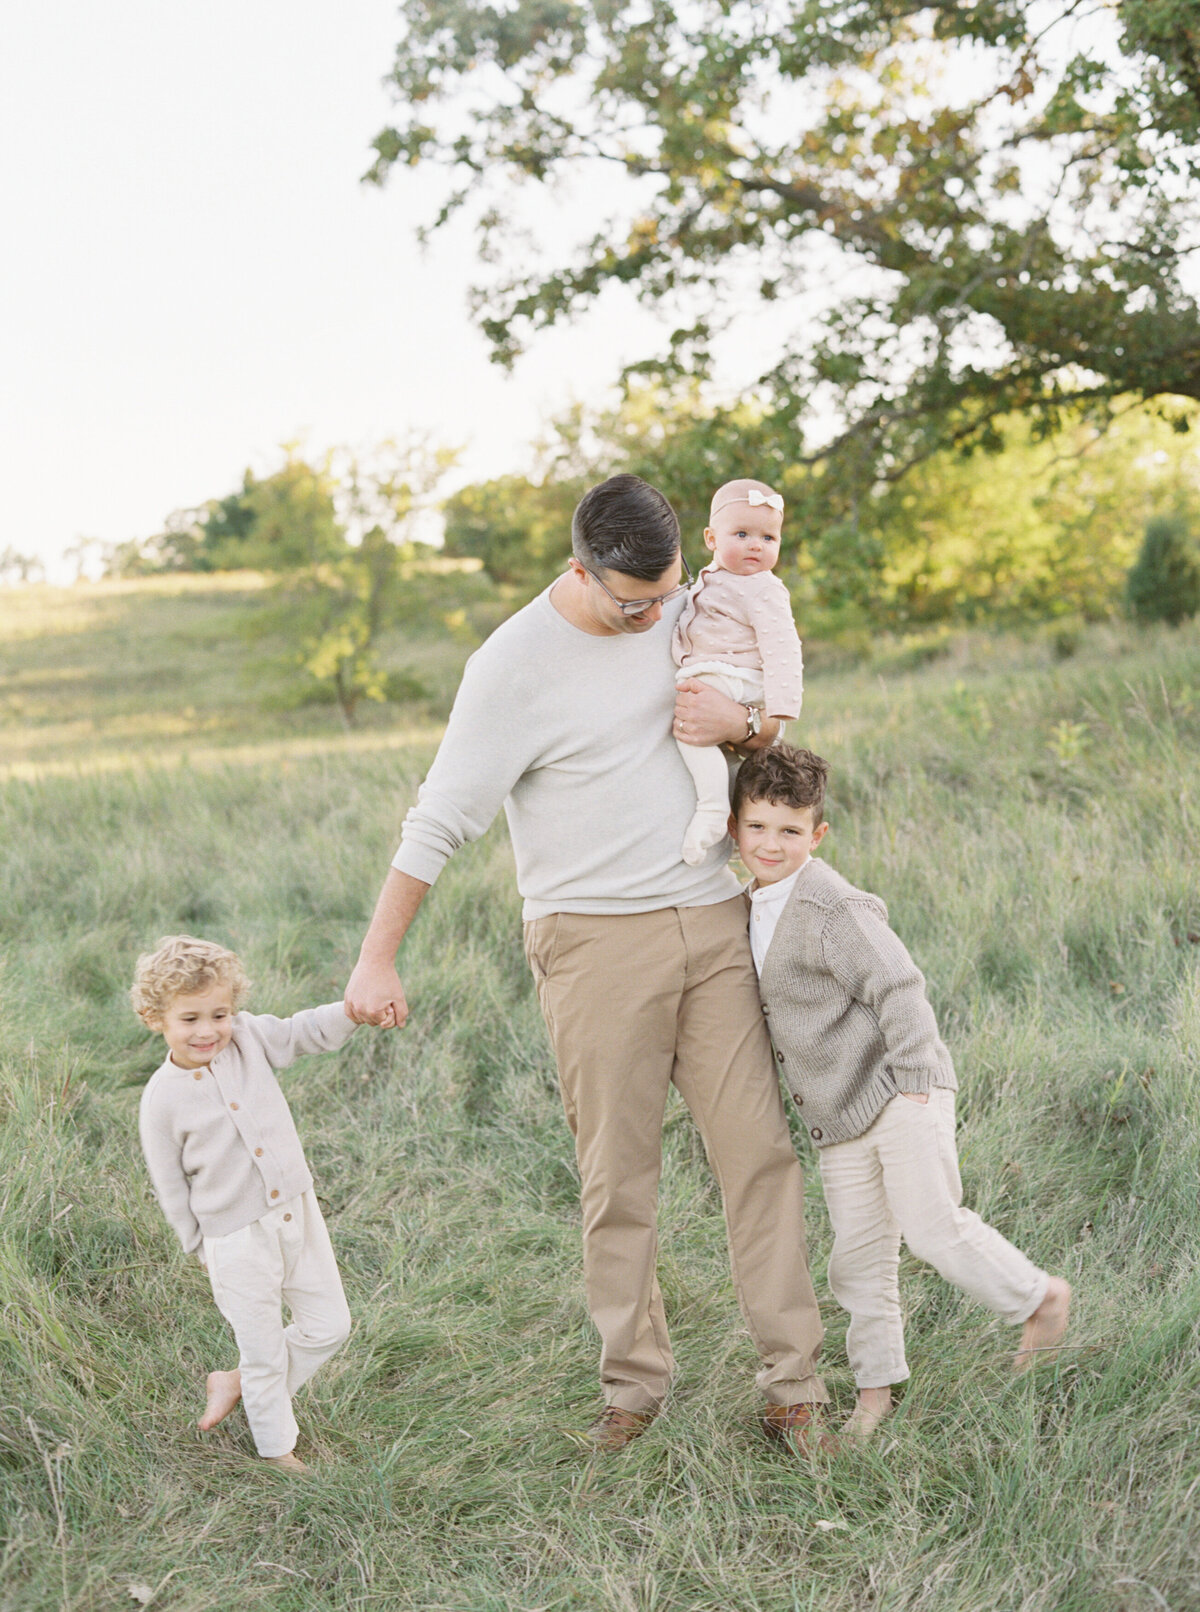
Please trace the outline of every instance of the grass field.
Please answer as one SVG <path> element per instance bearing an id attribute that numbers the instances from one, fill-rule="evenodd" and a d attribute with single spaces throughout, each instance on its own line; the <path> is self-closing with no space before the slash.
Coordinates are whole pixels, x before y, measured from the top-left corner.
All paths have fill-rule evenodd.
<path id="1" fill-rule="evenodd" d="M 960 1074 L 961 1154 L 968 1201 L 1077 1292 L 1077 1318 L 1062 1362 L 1014 1382 L 1006 1372 L 1012 1333 L 909 1260 L 903 1269 L 913 1381 L 877 1445 L 815 1468 L 790 1465 L 756 1436 L 753 1353 L 731 1293 L 718 1199 L 686 1113 L 674 1103 L 667 1122 L 661 1277 L 682 1370 L 667 1414 L 622 1458 L 592 1462 L 576 1440 L 596 1410 L 596 1342 L 582 1302 L 575 1175 L 548 1050 L 521 954 L 519 911 L 503 824 L 449 865 L 401 958 L 414 1018 L 402 1035 L 360 1031 L 343 1055 L 301 1063 L 286 1081 L 343 1267 L 356 1332 L 297 1404 L 312 1479 L 292 1483 L 261 1471 L 239 1412 L 208 1437 L 194 1431 L 204 1370 L 233 1361 L 225 1326 L 152 1202 L 136 1144 L 136 1101 L 159 1055 L 125 999 L 134 957 L 162 933 L 187 928 L 237 946 L 256 984 L 251 1006 L 280 1013 L 339 996 L 406 808 L 432 754 L 465 647 L 437 634 L 390 646 L 431 692 L 416 708 L 374 710 L 347 736 L 330 708 L 281 711 L 263 648 L 241 634 L 262 593 L 241 580 L 0 592 L 0 1608 L 482 1612 L 901 1612 L 1193 1612 L 1200 1607 L 1200 1137 L 1196 1073 L 1200 1056 L 1200 632 L 1093 628 L 1065 660 L 1049 638 L 963 639 L 926 664 L 901 649 L 859 669 L 813 669 L 800 734 L 835 765 L 826 855 L 853 881 L 879 891 L 925 972 Z M 841 1315 L 823 1283 L 829 1237 L 812 1169 L 810 1247 L 828 1329 L 825 1366 L 840 1408 L 852 1403 Z"/>

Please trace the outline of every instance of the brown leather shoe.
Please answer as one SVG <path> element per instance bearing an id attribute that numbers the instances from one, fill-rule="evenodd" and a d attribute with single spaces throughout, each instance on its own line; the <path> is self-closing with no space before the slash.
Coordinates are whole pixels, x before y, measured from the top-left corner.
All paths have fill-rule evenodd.
<path id="1" fill-rule="evenodd" d="M 630 1411 L 611 1405 L 606 1407 L 600 1416 L 588 1430 L 588 1440 L 597 1453 L 614 1453 L 623 1449 L 646 1430 L 658 1414 L 658 1407 L 640 1413 Z"/>
<path id="2" fill-rule="evenodd" d="M 808 1403 L 781 1405 L 768 1403 L 762 1419 L 763 1430 L 768 1438 L 783 1443 L 796 1453 L 807 1456 L 817 1452 L 828 1454 L 838 1453 L 839 1441 L 825 1430 L 820 1420 L 820 1406 Z"/>

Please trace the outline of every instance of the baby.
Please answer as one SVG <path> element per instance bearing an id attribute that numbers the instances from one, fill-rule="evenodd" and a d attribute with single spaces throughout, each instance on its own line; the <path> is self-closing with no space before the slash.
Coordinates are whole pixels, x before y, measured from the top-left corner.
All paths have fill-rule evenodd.
<path id="1" fill-rule="evenodd" d="M 168 1054 L 143 1091 L 138 1117 L 142 1146 L 157 1199 L 186 1252 L 195 1252 L 208 1272 L 216 1305 L 232 1327 L 240 1355 L 236 1370 L 209 1372 L 202 1431 L 214 1427 L 242 1400 L 258 1454 L 277 1468 L 299 1473 L 307 1469 L 293 1452 L 298 1432 L 290 1401 L 297 1390 L 348 1337 L 351 1321 L 334 1255 L 292 1116 L 274 1073 L 300 1055 L 338 1050 L 356 1029 L 339 1001 L 283 1019 L 237 1011 L 249 988 L 239 957 L 217 944 L 175 935 L 138 960 L 131 1002 L 147 1026 L 164 1037 Z M 282 1303 L 291 1308 L 291 1325 L 283 1326 Z"/>
<path id="2" fill-rule="evenodd" d="M 786 586 L 771 574 L 779 556 L 784 505 L 782 496 L 755 479 L 738 479 L 723 484 L 713 496 L 704 540 L 715 559 L 701 572 L 676 625 L 672 642 L 677 682 L 694 677 L 747 707 L 748 738 L 759 732 L 764 713 L 783 722 L 799 716 L 802 697 L 802 654 Z M 696 866 L 726 835 L 729 812 L 729 773 L 722 749 L 679 743 L 680 754 L 696 785 L 697 805 L 683 842 L 682 857 L 686 864 Z"/>

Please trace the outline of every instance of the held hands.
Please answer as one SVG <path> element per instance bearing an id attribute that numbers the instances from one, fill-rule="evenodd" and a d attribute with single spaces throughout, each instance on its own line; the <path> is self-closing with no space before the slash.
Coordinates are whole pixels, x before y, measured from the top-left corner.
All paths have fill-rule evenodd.
<path id="1" fill-rule="evenodd" d="M 734 701 L 697 679 L 685 679 L 678 684 L 672 734 L 681 742 L 698 746 L 713 746 L 723 744 L 739 744 L 746 738 L 748 725 L 746 707 Z"/>
<path id="2" fill-rule="evenodd" d="M 382 963 L 370 963 L 360 959 L 353 972 L 346 988 L 344 1003 L 346 1014 L 357 1024 L 373 1025 L 383 1029 L 404 1028 L 409 1011 L 403 988 L 394 966 Z"/>

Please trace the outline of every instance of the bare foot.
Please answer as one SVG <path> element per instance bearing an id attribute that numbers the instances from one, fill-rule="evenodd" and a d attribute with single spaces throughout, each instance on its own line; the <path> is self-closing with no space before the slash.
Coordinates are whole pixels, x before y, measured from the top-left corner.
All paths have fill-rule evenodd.
<path id="1" fill-rule="evenodd" d="M 1020 1344 L 1013 1361 L 1014 1374 L 1021 1374 L 1043 1359 L 1053 1359 L 1067 1328 L 1070 1308 L 1071 1288 L 1065 1280 L 1051 1277 L 1043 1300 L 1037 1309 L 1024 1323 Z"/>
<path id="2" fill-rule="evenodd" d="M 215 1371 L 208 1374 L 206 1381 L 207 1401 L 205 1411 L 198 1424 L 200 1430 L 207 1431 L 219 1424 L 233 1409 L 241 1398 L 240 1370 L 235 1369 L 231 1371 Z"/>
<path id="3" fill-rule="evenodd" d="M 309 1469 L 306 1464 L 295 1456 L 294 1452 L 290 1452 L 277 1457 L 264 1458 L 267 1464 L 279 1470 L 296 1473 L 306 1473 Z"/>
<path id="4" fill-rule="evenodd" d="M 893 1410 L 893 1402 L 890 1387 L 860 1389 L 856 1406 L 841 1430 L 842 1436 L 865 1442 L 872 1437 L 880 1424 Z"/>

